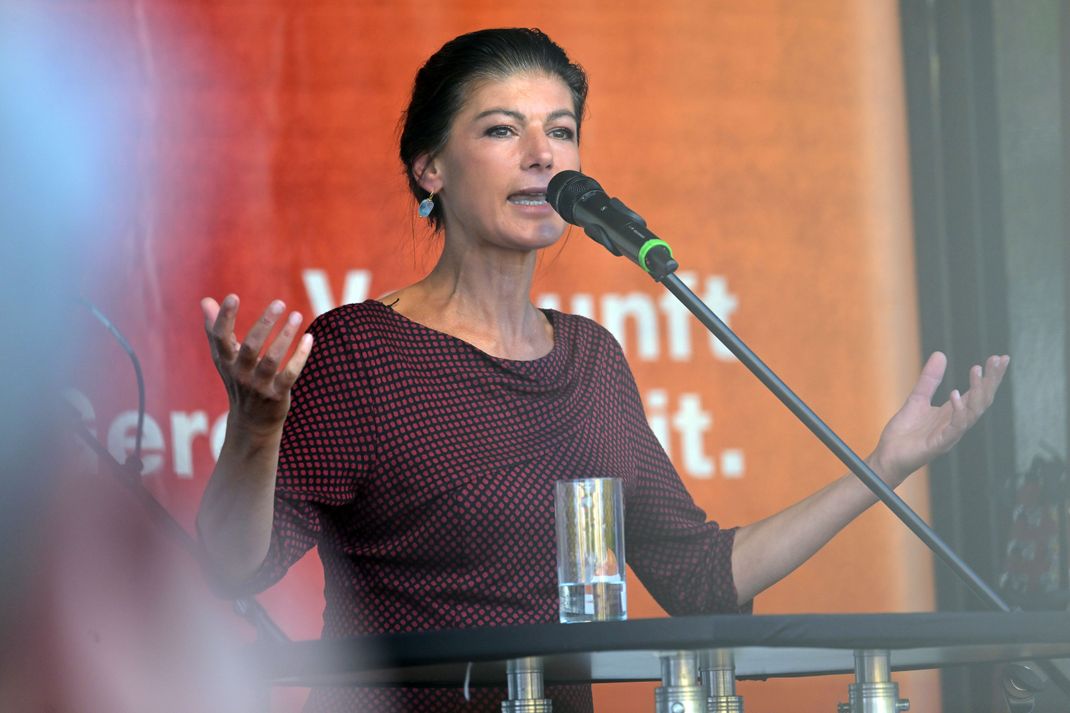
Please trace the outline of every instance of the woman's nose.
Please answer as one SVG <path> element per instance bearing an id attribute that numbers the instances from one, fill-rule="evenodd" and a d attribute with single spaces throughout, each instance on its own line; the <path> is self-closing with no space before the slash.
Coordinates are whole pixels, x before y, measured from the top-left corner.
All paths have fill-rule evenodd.
<path id="1" fill-rule="evenodd" d="M 548 137 L 540 130 L 528 131 L 525 137 L 523 164 L 525 168 L 552 168 L 553 160 L 552 145 Z"/>

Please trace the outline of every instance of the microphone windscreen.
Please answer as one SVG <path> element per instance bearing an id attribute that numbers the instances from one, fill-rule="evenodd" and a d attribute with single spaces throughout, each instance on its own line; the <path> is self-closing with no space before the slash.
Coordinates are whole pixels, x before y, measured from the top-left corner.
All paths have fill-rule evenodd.
<path id="1" fill-rule="evenodd" d="M 569 170 L 564 170 L 552 177 L 548 184 L 547 191 L 547 200 L 550 204 L 568 223 L 575 224 L 574 215 L 574 208 L 579 199 L 591 192 L 596 191 L 604 192 L 601 186 L 593 179 L 577 171 Z"/>

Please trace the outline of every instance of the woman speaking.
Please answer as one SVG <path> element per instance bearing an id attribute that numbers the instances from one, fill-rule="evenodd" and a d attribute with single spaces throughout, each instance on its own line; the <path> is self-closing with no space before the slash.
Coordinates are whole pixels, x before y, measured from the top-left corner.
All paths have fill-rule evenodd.
<path id="1" fill-rule="evenodd" d="M 587 84 L 585 73 L 537 29 L 475 31 L 448 42 L 417 72 L 399 150 L 419 214 L 444 234 L 441 258 L 425 278 L 377 300 L 343 306 L 318 318 L 298 340 L 302 317 L 273 301 L 242 341 L 234 333 L 238 296 L 201 302 L 213 358 L 229 395 L 227 436 L 198 513 L 198 528 L 215 578 L 232 593 L 257 591 L 271 585 L 312 546 L 318 546 L 325 572 L 324 637 L 557 621 L 553 504 L 554 481 L 578 477 L 617 477 L 624 487 L 629 565 L 671 615 L 743 611 L 754 597 L 805 561 L 876 498 L 849 474 L 765 521 L 723 530 L 696 506 L 648 426 L 633 377 L 613 336 L 589 319 L 533 306 L 530 293 L 537 252 L 559 240 L 566 225 L 546 201 L 547 183 L 559 170 L 577 170 Z M 970 390 L 937 407 L 930 405 L 947 361 L 939 352 L 929 359 L 906 403 L 886 426 L 867 462 L 892 487 L 958 441 L 991 403 L 1010 359 L 994 356 L 970 371 Z M 470 704 L 454 689 L 315 689 L 308 704 L 314 711 L 498 711 L 504 690 L 476 690 Z M 590 686 L 548 687 L 556 713 L 591 712 Z"/>

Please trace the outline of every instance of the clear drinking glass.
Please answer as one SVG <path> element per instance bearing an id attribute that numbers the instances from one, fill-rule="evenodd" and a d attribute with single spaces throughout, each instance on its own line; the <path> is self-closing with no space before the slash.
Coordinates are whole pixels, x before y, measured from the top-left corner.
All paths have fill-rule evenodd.
<path id="1" fill-rule="evenodd" d="M 623 500 L 621 480 L 616 478 L 592 478 L 556 482 L 555 511 L 560 617 L 562 623 L 621 620 L 626 619 L 626 595 Z"/>

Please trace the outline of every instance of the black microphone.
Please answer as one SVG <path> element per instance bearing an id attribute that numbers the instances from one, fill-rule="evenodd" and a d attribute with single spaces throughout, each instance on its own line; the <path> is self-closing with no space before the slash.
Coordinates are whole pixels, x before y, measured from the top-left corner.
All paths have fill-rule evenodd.
<path id="1" fill-rule="evenodd" d="M 645 220 L 616 198 L 610 198 L 596 181 L 576 171 L 564 170 L 552 177 L 547 187 L 547 202 L 569 223 L 582 227 L 588 235 L 615 255 L 623 255 L 638 264 L 658 282 L 677 269 L 678 265 L 673 258 L 670 246 L 647 229 Z"/>

